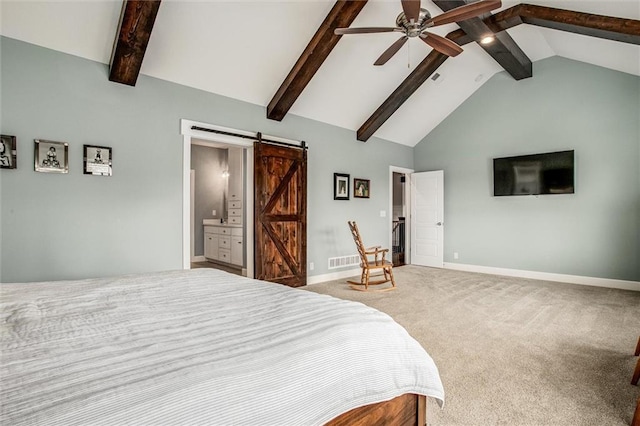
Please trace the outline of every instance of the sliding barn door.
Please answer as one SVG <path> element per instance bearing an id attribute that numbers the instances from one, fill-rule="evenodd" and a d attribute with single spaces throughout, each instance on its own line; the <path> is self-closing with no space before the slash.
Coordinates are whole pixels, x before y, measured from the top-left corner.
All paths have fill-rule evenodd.
<path id="1" fill-rule="evenodd" d="M 306 285 L 306 170 L 307 156 L 306 149 L 255 142 L 254 147 L 255 213 L 255 278 L 297 287 Z"/>

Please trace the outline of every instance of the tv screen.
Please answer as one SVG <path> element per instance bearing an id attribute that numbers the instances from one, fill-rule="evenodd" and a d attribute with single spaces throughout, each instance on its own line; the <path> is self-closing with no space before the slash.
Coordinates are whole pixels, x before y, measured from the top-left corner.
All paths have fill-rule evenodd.
<path id="1" fill-rule="evenodd" d="M 574 150 L 512 157 L 498 158 L 493 159 L 494 196 L 530 195 L 549 194 L 561 194 L 574 193 Z"/>

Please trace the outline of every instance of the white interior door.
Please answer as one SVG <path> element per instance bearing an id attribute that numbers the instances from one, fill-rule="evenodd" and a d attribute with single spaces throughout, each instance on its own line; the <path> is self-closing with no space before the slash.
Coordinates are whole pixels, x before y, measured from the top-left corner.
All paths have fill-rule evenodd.
<path id="1" fill-rule="evenodd" d="M 411 235 L 411 264 L 435 267 L 443 267 L 444 215 L 444 205 L 443 170 L 438 171 L 413 173 L 411 177 L 411 214 L 412 218 Z"/>

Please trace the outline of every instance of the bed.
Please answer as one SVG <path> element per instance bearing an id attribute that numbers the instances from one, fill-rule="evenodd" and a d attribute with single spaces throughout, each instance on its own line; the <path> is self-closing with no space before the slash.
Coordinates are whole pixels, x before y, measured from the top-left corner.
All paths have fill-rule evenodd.
<path id="1" fill-rule="evenodd" d="M 209 268 L 86 280 L 6 284 L 1 284 L 1 312 L 0 423 L 8 425 L 71 424 L 150 424 L 159 425 L 196 424 L 249 425 L 328 424 L 371 423 L 371 413 L 390 413 L 394 410 L 413 411 L 424 425 L 425 396 L 444 404 L 444 392 L 438 371 L 431 357 L 407 332 L 387 315 L 365 305 L 271 283 L 245 278 Z"/>

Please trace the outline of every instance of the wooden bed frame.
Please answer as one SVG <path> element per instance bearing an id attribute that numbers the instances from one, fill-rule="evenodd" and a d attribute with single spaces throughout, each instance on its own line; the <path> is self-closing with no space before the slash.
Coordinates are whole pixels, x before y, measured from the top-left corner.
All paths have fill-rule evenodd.
<path id="1" fill-rule="evenodd" d="M 422 426 L 426 426 L 426 397 L 423 395 L 411 394 L 404 394 L 391 400 L 356 408 L 340 415 L 326 424 L 326 426 L 360 426 L 379 425 Z"/>

